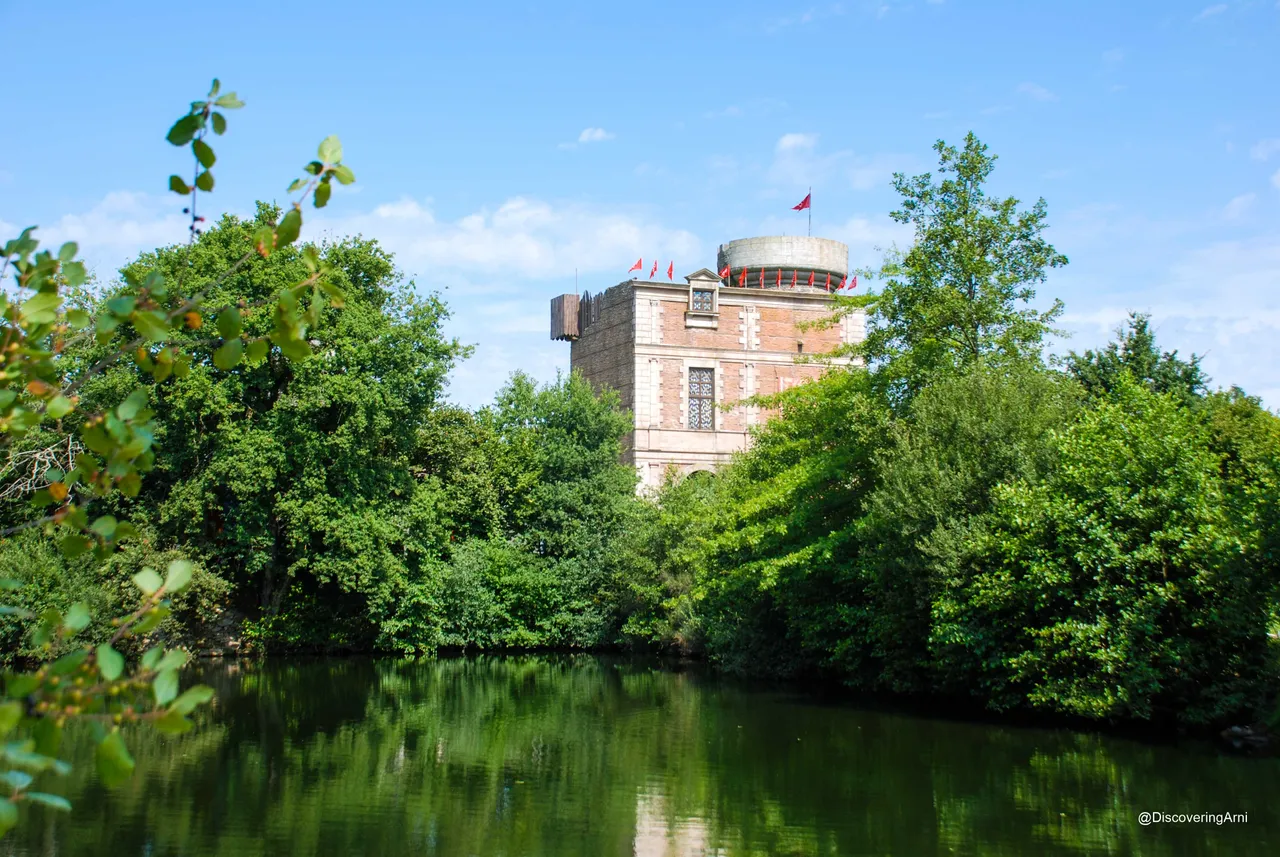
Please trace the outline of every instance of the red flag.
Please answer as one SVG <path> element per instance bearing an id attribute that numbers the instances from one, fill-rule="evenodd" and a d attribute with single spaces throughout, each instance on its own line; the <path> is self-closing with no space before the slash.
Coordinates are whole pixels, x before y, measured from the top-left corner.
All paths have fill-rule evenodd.
<path id="1" fill-rule="evenodd" d="M 669 280 L 673 280 L 673 271 L 674 265 L 673 260 L 669 265 L 667 273 Z"/>
<path id="2" fill-rule="evenodd" d="M 758 287 L 762 289 L 765 288 L 764 271 L 761 267 L 759 278 Z"/>
<path id="3" fill-rule="evenodd" d="M 791 288 L 795 288 L 797 284 L 797 271 L 793 270 L 793 274 L 791 284 Z"/>
<path id="4" fill-rule="evenodd" d="M 842 276 L 836 290 L 844 289 L 846 284 L 846 277 Z"/>
<path id="5" fill-rule="evenodd" d="M 719 273 L 720 278 L 722 279 L 731 277 L 731 273 L 730 266 L 726 265 Z"/>
<path id="6" fill-rule="evenodd" d="M 830 292 L 831 286 L 831 278 L 830 273 L 827 273 L 826 278 L 826 290 Z"/>
<path id="7" fill-rule="evenodd" d="M 811 287 L 814 285 L 815 272 L 811 271 L 808 280 L 808 286 Z"/>
<path id="8" fill-rule="evenodd" d="M 806 195 L 806 196 L 800 203 L 793 207 L 793 210 L 799 211 L 811 208 L 811 193 Z"/>
<path id="9" fill-rule="evenodd" d="M 775 286 L 780 288 L 782 279 L 781 272 L 778 268 L 776 275 Z"/>
<path id="10" fill-rule="evenodd" d="M 852 289 L 856 289 L 857 285 L 857 276 L 855 275 L 852 279 L 852 281 L 850 287 Z"/>
<path id="11" fill-rule="evenodd" d="M 656 275 L 658 268 L 658 263 L 655 259 L 650 275 L 651 281 Z"/>
<path id="12" fill-rule="evenodd" d="M 744 267 L 741 271 L 739 277 L 739 287 L 746 287 L 747 269 Z"/>
<path id="13" fill-rule="evenodd" d="M 638 259 L 636 263 L 629 269 L 628 268 L 628 273 L 642 269 L 642 259 Z"/>

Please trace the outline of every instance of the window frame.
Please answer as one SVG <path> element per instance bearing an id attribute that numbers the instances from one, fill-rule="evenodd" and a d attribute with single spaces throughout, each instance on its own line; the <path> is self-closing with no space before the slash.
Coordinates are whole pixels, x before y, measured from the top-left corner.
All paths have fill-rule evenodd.
<path id="1" fill-rule="evenodd" d="M 686 384 L 686 429 L 697 431 L 716 431 L 716 368 L 707 366 L 690 366 L 687 371 Z M 695 372 L 704 379 L 696 383 L 707 383 L 710 393 L 706 396 L 694 396 Z M 694 410 L 695 402 L 702 403 L 698 410 L 700 423 L 707 421 L 708 425 L 694 425 Z M 700 373 L 707 373 L 703 377 Z"/>

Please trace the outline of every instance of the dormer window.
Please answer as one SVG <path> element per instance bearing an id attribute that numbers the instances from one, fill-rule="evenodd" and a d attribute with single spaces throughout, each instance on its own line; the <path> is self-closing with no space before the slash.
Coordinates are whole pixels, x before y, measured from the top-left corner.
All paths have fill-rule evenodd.
<path id="1" fill-rule="evenodd" d="M 701 328 L 718 329 L 720 278 L 713 272 L 705 268 L 686 277 L 689 287 L 687 309 L 685 313 L 685 327 L 690 328 Z"/>

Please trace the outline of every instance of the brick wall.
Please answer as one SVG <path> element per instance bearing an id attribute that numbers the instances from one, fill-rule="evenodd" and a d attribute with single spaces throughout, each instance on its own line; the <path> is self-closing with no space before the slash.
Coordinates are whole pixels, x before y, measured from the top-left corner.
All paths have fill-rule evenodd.
<path id="1" fill-rule="evenodd" d="M 599 314 L 596 320 L 581 331 L 580 337 L 571 344 L 570 371 L 580 371 L 597 389 L 607 385 L 620 393 L 624 409 L 633 410 L 635 403 L 635 366 L 634 355 L 635 333 L 634 301 L 631 285 L 626 283 L 611 288 L 596 298 L 600 303 Z"/>

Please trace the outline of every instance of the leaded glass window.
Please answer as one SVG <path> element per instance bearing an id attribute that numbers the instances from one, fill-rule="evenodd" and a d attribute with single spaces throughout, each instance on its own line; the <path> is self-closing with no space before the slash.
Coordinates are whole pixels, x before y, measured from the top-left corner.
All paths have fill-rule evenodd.
<path id="1" fill-rule="evenodd" d="M 712 430 L 714 426 L 714 370 L 709 368 L 689 368 L 689 394 L 688 398 L 689 414 L 688 425 L 690 429 L 703 430 Z"/>
<path id="2" fill-rule="evenodd" d="M 709 290 L 694 289 L 692 293 L 692 310 L 702 312 L 713 312 L 713 292 Z"/>

